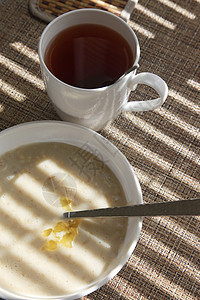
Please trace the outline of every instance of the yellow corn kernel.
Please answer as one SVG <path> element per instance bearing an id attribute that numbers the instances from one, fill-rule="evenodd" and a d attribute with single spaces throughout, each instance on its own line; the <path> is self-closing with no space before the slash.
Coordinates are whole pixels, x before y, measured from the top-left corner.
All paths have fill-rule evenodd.
<path id="1" fill-rule="evenodd" d="M 47 241 L 41 248 L 41 251 L 55 251 L 57 248 L 57 242 L 53 240 L 51 240 Z"/>
<path id="2" fill-rule="evenodd" d="M 71 211 L 72 209 L 72 199 L 71 201 L 68 197 L 62 196 L 64 197 L 60 197 L 60 202 L 62 206 L 63 209 L 67 211 Z"/>
<path id="3" fill-rule="evenodd" d="M 43 237 L 47 237 L 51 234 L 52 230 L 51 228 L 47 229 L 42 232 Z"/>
<path id="4" fill-rule="evenodd" d="M 68 248 L 72 248 L 73 242 L 76 237 L 78 232 L 79 220 L 75 219 L 74 220 L 60 221 L 56 223 L 53 229 L 48 229 L 43 232 L 43 236 L 44 236 L 48 237 L 52 232 L 54 240 L 50 240 L 40 249 L 43 251 L 54 251 L 57 249 L 57 245 L 59 244 L 63 246 Z"/>
<path id="5" fill-rule="evenodd" d="M 64 221 L 59 221 L 59 223 L 58 221 L 54 227 L 53 232 L 55 234 L 60 232 L 65 231 L 69 229 L 69 227 L 68 223 L 67 223 Z"/>

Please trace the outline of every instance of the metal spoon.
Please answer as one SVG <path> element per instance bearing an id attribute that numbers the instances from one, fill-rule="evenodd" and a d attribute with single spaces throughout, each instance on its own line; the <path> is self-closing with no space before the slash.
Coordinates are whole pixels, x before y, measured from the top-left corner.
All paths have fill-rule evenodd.
<path id="1" fill-rule="evenodd" d="M 72 218 L 105 217 L 117 217 L 124 216 L 128 217 L 139 216 L 182 216 L 196 216 L 200 215 L 200 198 L 196 199 L 176 201 L 148 204 L 144 204 L 128 206 L 108 208 L 89 210 L 79 211 L 67 212 L 62 215 L 66 218 Z"/>

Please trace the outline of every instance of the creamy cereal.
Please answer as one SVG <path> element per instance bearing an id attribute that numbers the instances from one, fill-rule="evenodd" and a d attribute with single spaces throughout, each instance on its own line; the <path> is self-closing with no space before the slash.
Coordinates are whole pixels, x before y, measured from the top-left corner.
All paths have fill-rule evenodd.
<path id="1" fill-rule="evenodd" d="M 74 225 L 76 233 L 71 241 L 59 236 L 67 227 L 62 223 L 67 221 L 62 218 L 64 210 L 74 210 L 89 209 L 125 205 L 126 201 L 120 183 L 107 166 L 95 156 L 86 151 L 76 147 L 62 143 L 38 143 L 24 146 L 6 153 L 0 157 L 0 161 L 3 166 L 0 173 L 0 286 L 20 294 L 24 294 L 32 296 L 56 296 L 75 292 L 93 281 L 105 271 L 109 264 L 113 262 L 118 254 L 124 240 L 127 228 L 127 218 L 120 218 L 81 219 Z"/>

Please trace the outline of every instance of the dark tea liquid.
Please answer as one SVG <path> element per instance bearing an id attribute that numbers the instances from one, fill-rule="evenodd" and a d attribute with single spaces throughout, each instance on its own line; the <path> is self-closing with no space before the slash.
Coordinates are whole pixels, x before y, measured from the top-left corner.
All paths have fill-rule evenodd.
<path id="1" fill-rule="evenodd" d="M 91 24 L 81 24 L 66 29 L 59 33 L 49 44 L 46 51 L 44 60 L 49 70 L 53 73 L 55 77 L 68 84 L 77 87 L 90 89 L 91 88 L 97 88 L 109 85 L 113 83 L 127 70 L 133 65 L 135 58 L 127 41 L 117 32 L 101 25 Z"/>

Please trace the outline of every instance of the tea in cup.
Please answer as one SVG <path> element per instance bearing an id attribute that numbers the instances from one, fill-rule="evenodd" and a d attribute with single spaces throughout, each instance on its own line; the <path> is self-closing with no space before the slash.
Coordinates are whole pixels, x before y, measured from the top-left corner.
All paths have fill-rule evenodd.
<path id="1" fill-rule="evenodd" d="M 115 83 L 117 79 L 133 65 L 135 58 L 127 41 L 117 32 L 112 29 L 102 25 L 94 24 L 80 24 L 68 28 L 62 31 L 51 41 L 46 50 L 44 61 L 47 67 L 56 78 L 67 84 L 78 88 L 89 89 L 94 89 L 104 87 Z"/>

